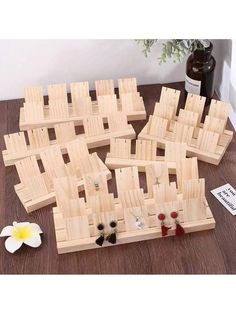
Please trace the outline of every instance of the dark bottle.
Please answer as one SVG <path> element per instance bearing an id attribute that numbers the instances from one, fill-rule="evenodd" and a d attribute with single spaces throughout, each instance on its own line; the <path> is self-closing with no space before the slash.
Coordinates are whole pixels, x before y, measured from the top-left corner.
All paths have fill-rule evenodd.
<path id="1" fill-rule="evenodd" d="M 213 47 L 212 43 L 210 43 L 209 47 L 201 49 L 196 49 L 189 57 L 187 61 L 186 67 L 185 88 L 186 92 L 187 92 L 207 97 L 206 104 L 209 104 L 212 97 L 214 93 L 214 73 L 216 62 L 213 56 L 211 55 Z"/>

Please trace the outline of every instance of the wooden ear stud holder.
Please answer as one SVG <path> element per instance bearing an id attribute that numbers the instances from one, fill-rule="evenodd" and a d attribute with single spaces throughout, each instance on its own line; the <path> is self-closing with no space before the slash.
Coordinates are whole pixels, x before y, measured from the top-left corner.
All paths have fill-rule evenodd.
<path id="1" fill-rule="evenodd" d="M 84 179 L 86 200 L 78 196 L 75 177 L 70 176 L 53 179 L 57 205 L 53 210 L 55 228 L 58 253 L 60 254 L 109 246 L 157 238 L 164 236 L 170 236 L 211 229 L 215 228 L 215 222 L 205 197 L 205 180 L 198 178 L 197 158 L 184 158 L 177 163 L 176 171 L 178 184 L 169 181 L 168 166 L 164 161 L 159 163 L 148 165 L 146 171 L 148 193 L 144 193 L 139 184 L 138 168 L 136 166 L 117 169 L 115 171 L 118 198 L 114 198 L 113 194 L 109 193 L 104 175 L 97 176 L 93 174 L 85 174 Z"/>
<path id="2" fill-rule="evenodd" d="M 56 139 L 54 140 L 50 140 L 47 128 L 40 128 L 28 130 L 27 132 L 29 144 L 27 144 L 26 138 L 24 132 L 21 132 L 12 134 L 4 135 L 5 144 L 7 149 L 2 152 L 4 162 L 5 166 L 14 165 L 15 162 L 25 157 L 34 156 L 38 159 L 40 158 L 40 154 L 45 148 L 59 145 L 63 154 L 66 152 L 66 143 L 77 138 L 80 139 L 84 138 L 87 144 L 88 148 L 93 148 L 110 144 L 110 140 L 117 137 L 122 138 L 122 137 L 134 139 L 136 135 L 132 125 L 127 123 L 127 118 L 125 114 L 121 112 L 115 114 L 111 114 L 107 117 L 108 121 L 108 128 L 105 128 L 102 117 L 100 116 L 89 116 L 83 119 L 84 133 L 76 135 L 75 127 L 73 122 L 67 122 L 55 125 L 54 128 Z"/>
<path id="3" fill-rule="evenodd" d="M 162 88 L 160 102 L 156 103 L 153 115 L 149 115 L 149 121 L 138 136 L 139 139 L 157 141 L 157 147 L 164 149 L 167 141 L 185 142 L 187 145 L 187 156 L 191 157 L 196 156 L 199 160 L 218 165 L 233 137 L 233 132 L 225 129 L 230 109 L 230 105 L 221 101 L 213 100 L 212 99 L 209 112 L 202 124 L 201 122 L 205 101 L 204 97 L 191 94 L 188 95 L 184 109 L 180 109 L 178 117 L 176 114 L 180 93 L 179 91 L 167 88 Z"/>
<path id="4" fill-rule="evenodd" d="M 136 140 L 136 147 L 135 154 L 131 154 L 131 139 L 124 139 L 112 138 L 110 145 L 110 153 L 108 153 L 106 158 L 105 163 L 109 169 L 115 169 L 123 167 L 127 167 L 136 166 L 138 167 L 139 172 L 145 172 L 146 166 L 153 164 L 158 164 L 165 161 L 168 167 L 169 173 L 176 173 L 176 162 L 186 157 L 186 152 L 187 146 L 185 143 L 169 142 L 166 143 L 165 152 L 165 156 L 157 156 L 156 153 L 157 149 L 157 145 L 156 141 L 144 140 Z"/>
<path id="5" fill-rule="evenodd" d="M 25 101 L 23 107 L 20 111 L 20 130 L 26 130 L 34 128 L 51 127 L 55 124 L 63 122 L 72 122 L 76 125 L 82 125 L 85 117 L 92 115 L 101 115 L 105 123 L 107 120 L 107 116 L 112 113 L 123 112 L 127 117 L 128 121 L 141 120 L 146 119 L 146 113 L 142 97 L 140 95 L 137 90 L 137 82 L 135 78 L 118 79 L 119 94 L 120 98 L 117 100 L 115 93 L 113 80 L 101 80 L 95 82 L 97 101 L 92 101 L 89 92 L 89 82 L 78 82 L 70 84 L 70 89 L 72 102 L 68 103 L 67 91 L 66 84 L 56 84 L 48 86 L 48 96 L 49 100 L 48 105 L 44 105 L 43 88 L 41 87 L 29 87 L 25 89 Z"/>
<path id="6" fill-rule="evenodd" d="M 85 139 L 76 139 L 66 144 L 66 151 L 71 162 L 66 163 L 64 162 L 59 144 L 40 151 L 40 156 L 45 171 L 41 172 L 35 156 L 31 156 L 20 160 L 15 163 L 18 175 L 20 179 L 20 183 L 15 186 L 15 190 L 22 204 L 28 213 L 55 202 L 55 195 L 53 183 L 53 179 L 68 176 L 75 176 L 75 188 L 79 191 L 84 190 L 84 181 L 83 176 L 88 173 L 92 173 L 96 175 L 103 174 L 106 180 L 111 179 L 111 174 L 107 167 L 103 163 L 97 155 L 97 153 L 89 154 Z"/>

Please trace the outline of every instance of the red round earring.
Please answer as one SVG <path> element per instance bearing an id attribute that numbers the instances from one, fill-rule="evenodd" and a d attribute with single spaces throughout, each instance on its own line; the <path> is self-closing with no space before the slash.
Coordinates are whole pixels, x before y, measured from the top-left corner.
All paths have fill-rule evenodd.
<path id="1" fill-rule="evenodd" d="M 161 226 L 162 236 L 166 236 L 168 234 L 168 230 L 172 228 L 170 227 L 166 227 L 164 223 L 165 218 L 166 218 L 165 214 L 161 213 L 158 215 L 158 218 L 161 222 Z"/>
<path id="2" fill-rule="evenodd" d="M 171 216 L 171 218 L 175 219 L 176 229 L 175 234 L 177 235 L 175 236 L 180 236 L 184 234 L 185 233 L 184 229 L 180 224 L 179 220 L 177 219 L 178 217 L 178 213 L 174 211 L 170 214 Z"/>

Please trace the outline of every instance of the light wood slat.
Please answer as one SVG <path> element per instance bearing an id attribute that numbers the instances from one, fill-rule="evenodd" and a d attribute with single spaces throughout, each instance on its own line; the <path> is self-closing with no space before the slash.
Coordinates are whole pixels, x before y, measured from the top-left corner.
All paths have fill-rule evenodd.
<path id="1" fill-rule="evenodd" d="M 64 84 L 56 84 L 48 85 L 48 94 L 49 102 L 57 101 L 61 101 L 63 103 L 68 103 L 67 94 L 67 90 L 65 82 Z"/>
<path id="2" fill-rule="evenodd" d="M 48 190 L 42 175 L 41 173 L 40 175 L 34 176 L 27 178 L 25 182 L 25 186 L 27 187 L 30 197 L 32 200 L 36 199 L 40 197 L 48 194 Z"/>
<path id="3" fill-rule="evenodd" d="M 16 133 L 4 135 L 4 139 L 7 151 L 9 153 L 26 152 L 28 148 L 26 142 L 24 132 L 20 132 Z"/>
<path id="4" fill-rule="evenodd" d="M 50 178 L 52 179 L 62 175 L 60 170 L 58 169 L 62 168 L 65 168 L 65 164 L 61 153 L 60 147 L 59 145 L 55 145 L 51 147 L 40 152 L 40 157 L 42 161 L 45 171 Z M 66 173 L 63 174 L 66 175 Z"/>
<path id="5" fill-rule="evenodd" d="M 221 134 L 225 133 L 224 132 L 227 121 L 228 120 L 224 120 L 213 117 L 207 115 L 205 118 L 204 124 L 203 125 L 203 129 L 207 130 Z"/>
<path id="6" fill-rule="evenodd" d="M 43 121 L 44 119 L 44 114 L 43 103 L 24 103 L 23 107 L 24 111 L 24 115 L 25 121 L 27 121 L 31 123 L 39 121 Z"/>
<path id="7" fill-rule="evenodd" d="M 153 186 L 153 196 L 155 200 L 156 204 L 164 203 L 166 202 L 177 201 L 177 191 L 176 182 L 175 182 L 168 183 L 162 183 L 154 185 Z"/>
<path id="8" fill-rule="evenodd" d="M 178 122 L 191 126 L 196 127 L 199 119 L 199 114 L 191 111 L 180 109 L 178 118 Z"/>
<path id="9" fill-rule="evenodd" d="M 185 158 L 181 160 L 179 160 L 176 164 L 176 168 L 177 182 L 179 191 L 181 191 L 183 182 L 187 180 L 198 179 L 199 177 L 198 168 L 197 157 L 193 157 L 191 158 Z"/>
<path id="10" fill-rule="evenodd" d="M 205 104 L 206 98 L 202 96 L 188 93 L 185 105 L 185 108 L 186 110 L 194 112 L 198 114 L 198 123 L 202 122 L 201 121 L 204 108 Z"/>
<path id="11" fill-rule="evenodd" d="M 108 190 L 106 176 L 104 173 L 100 173 L 98 172 L 96 173 L 89 173 L 84 175 L 83 177 L 84 181 L 84 185 L 86 198 L 87 198 L 90 196 L 101 194 L 108 193 Z"/>
<path id="12" fill-rule="evenodd" d="M 73 168 L 75 169 L 78 168 L 79 165 L 82 158 L 84 158 L 88 157 L 89 153 L 87 145 L 85 139 L 81 138 L 82 139 L 76 139 L 65 144 L 69 158 Z"/>
<path id="13" fill-rule="evenodd" d="M 98 80 L 94 82 L 96 83 L 95 84 L 96 92 L 97 97 L 103 95 L 110 95 L 114 94 L 114 84 L 113 80 Z"/>
<path id="14" fill-rule="evenodd" d="M 203 199 L 205 196 L 205 179 L 203 178 L 199 179 L 197 179 L 187 180 L 183 181 L 182 186 L 182 193 L 184 201 L 186 199 L 188 199 L 196 198 Z"/>
<path id="15" fill-rule="evenodd" d="M 162 88 L 159 104 L 160 102 L 162 105 L 166 105 L 173 106 L 174 108 L 174 114 L 176 114 L 177 109 L 180 95 L 180 91 L 178 90 L 173 89 L 165 87 Z"/>
<path id="16" fill-rule="evenodd" d="M 197 146 L 200 150 L 205 151 L 212 153 L 215 153 L 216 151 L 217 144 L 219 140 L 219 134 L 217 133 L 206 130 L 200 129 L 199 132 L 197 142 Z"/>
<path id="17" fill-rule="evenodd" d="M 89 90 L 89 82 L 87 81 L 83 82 L 75 82 L 70 84 L 70 88 L 71 94 L 72 103 L 76 103 L 82 98 L 88 98 L 90 97 Z"/>
<path id="18" fill-rule="evenodd" d="M 208 115 L 211 117 L 213 117 L 224 120 L 227 120 L 229 115 L 230 105 L 230 104 L 225 102 L 216 100 L 212 100 L 211 103 Z"/>
<path id="19" fill-rule="evenodd" d="M 161 162 L 146 166 L 145 171 L 146 169 L 146 178 L 148 195 L 151 199 L 153 196 L 153 185 L 160 184 L 169 184 L 169 174 L 168 170 L 167 163 Z"/>
<path id="20" fill-rule="evenodd" d="M 47 128 L 38 128 L 36 129 L 31 129 L 27 131 L 28 137 L 29 139 L 30 149 L 33 149 L 45 147 L 50 145 L 48 130 Z"/>
<path id="21" fill-rule="evenodd" d="M 186 143 L 182 143 L 174 142 L 167 141 L 165 147 L 165 157 L 164 157 L 166 162 L 177 162 L 185 158 L 186 156 L 187 147 Z"/>
<path id="22" fill-rule="evenodd" d="M 173 133 L 174 135 L 174 141 L 179 142 L 190 144 L 191 144 L 192 139 L 193 137 L 194 127 L 192 126 L 186 125 L 179 122 L 175 122 Z"/>
<path id="23" fill-rule="evenodd" d="M 174 117 L 175 113 L 175 107 L 171 105 L 169 105 L 165 103 L 160 103 L 156 102 L 155 104 L 154 111 L 153 115 L 156 116 L 169 120 L 170 120 Z"/>
<path id="24" fill-rule="evenodd" d="M 97 97 L 98 105 L 98 110 L 99 114 L 104 115 L 116 113 L 118 110 L 117 104 L 117 100 L 116 95 L 102 95 Z"/>
<path id="25" fill-rule="evenodd" d="M 35 86 L 33 87 L 26 87 L 24 90 L 24 95 L 25 103 L 42 103 L 43 105 L 44 101 L 43 92 L 43 88 L 40 86 Z"/>
<path id="26" fill-rule="evenodd" d="M 90 230 L 88 220 L 88 216 L 86 215 L 81 215 L 83 216 L 71 217 L 66 219 L 66 228 L 68 236 L 68 240 L 81 239 L 85 239 L 90 237 Z"/>
<path id="27" fill-rule="evenodd" d="M 35 156 L 31 156 L 29 157 L 16 162 L 15 164 L 17 171 L 19 177 L 21 182 L 26 185 L 28 181 L 28 179 L 32 177 L 39 176 L 41 173 Z"/>
<path id="28" fill-rule="evenodd" d="M 137 110 L 137 111 L 142 110 L 142 106 L 143 106 L 142 102 L 142 98 L 141 98 L 139 93 L 137 92 L 133 93 L 123 93 L 120 95 L 120 99 L 121 103 L 122 111 L 126 113 L 130 113 Z"/>
<path id="29" fill-rule="evenodd" d="M 138 169 L 135 165 L 135 167 L 129 167 L 125 168 L 115 169 L 115 173 L 117 189 L 118 194 L 118 196 L 120 192 L 125 191 L 131 189 L 138 189 L 140 188 L 139 184 Z"/>
<path id="30" fill-rule="evenodd" d="M 69 112 L 68 103 L 63 101 L 64 100 L 49 100 L 49 115 L 50 119 L 56 119 L 54 120 L 63 119 L 69 118 Z"/>
<path id="31" fill-rule="evenodd" d="M 81 98 L 78 98 L 72 102 L 73 115 L 76 116 L 85 116 L 92 115 L 93 113 L 92 102 L 91 97 L 85 97 Z"/>
<path id="32" fill-rule="evenodd" d="M 108 122 L 109 130 L 112 132 L 114 132 L 127 129 L 129 125 L 128 126 L 127 116 L 122 112 L 118 112 L 114 114 L 110 114 L 108 117 Z"/>
<path id="33" fill-rule="evenodd" d="M 100 116 L 90 116 L 83 119 L 84 125 L 85 136 L 89 137 L 92 136 L 100 135 L 105 133 L 105 131 L 102 117 Z"/>
<path id="34" fill-rule="evenodd" d="M 195 198 L 196 199 L 191 199 L 183 200 L 182 204 L 184 221 L 185 222 L 197 221 L 206 219 L 207 217 L 207 212 L 205 204 L 203 199 Z"/>
<path id="35" fill-rule="evenodd" d="M 136 159 L 143 160 L 156 160 L 156 142 L 154 141 L 140 140 L 136 140 L 136 150 L 135 155 Z"/>
<path id="36" fill-rule="evenodd" d="M 155 116 L 150 115 L 149 117 L 148 128 L 148 134 L 156 137 L 163 138 L 166 134 L 167 129 L 168 121 L 169 120 L 165 119 Z"/>
<path id="37" fill-rule="evenodd" d="M 130 158 L 131 154 L 131 140 L 129 139 L 122 139 L 112 138 L 110 144 L 110 153 L 112 157 L 123 158 Z"/>
<path id="38" fill-rule="evenodd" d="M 136 93 L 137 91 L 137 82 L 136 78 L 124 78 L 122 79 L 118 79 L 119 94 L 132 93 Z"/>
<path id="39" fill-rule="evenodd" d="M 71 141 L 75 139 L 76 138 L 76 134 L 74 124 L 73 122 L 68 122 L 64 123 L 57 124 L 54 126 L 56 137 L 57 143 L 59 144 L 63 144 L 69 141 Z"/>
<path id="40" fill-rule="evenodd" d="M 114 195 L 111 193 L 106 193 L 104 194 L 99 194 L 91 196 L 88 197 L 87 201 L 88 207 L 92 209 L 93 212 L 98 213 L 104 212 L 111 211 L 115 210 L 115 204 Z"/>

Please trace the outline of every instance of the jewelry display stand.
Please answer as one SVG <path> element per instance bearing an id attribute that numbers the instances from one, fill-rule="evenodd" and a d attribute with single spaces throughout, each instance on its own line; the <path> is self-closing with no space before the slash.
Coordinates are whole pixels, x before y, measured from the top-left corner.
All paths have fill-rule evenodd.
<path id="1" fill-rule="evenodd" d="M 83 176 L 88 173 L 92 173 L 98 177 L 100 173 L 104 174 L 106 180 L 111 179 L 111 174 L 107 167 L 103 163 L 97 155 L 97 153 L 89 154 L 85 139 L 76 139 L 66 144 L 66 151 L 71 162 L 66 163 L 64 162 L 60 147 L 58 144 L 41 151 L 40 156 L 45 171 L 41 172 L 35 156 L 31 156 L 20 160 L 15 163 L 18 175 L 21 182 L 15 186 L 15 190 L 22 204 L 28 213 L 55 202 L 55 194 L 53 185 L 53 181 L 55 178 L 67 176 L 75 176 L 75 186 L 78 191 L 84 190 L 84 183 Z"/>
<path id="2" fill-rule="evenodd" d="M 157 156 L 156 153 L 157 149 L 157 145 L 156 141 L 142 140 L 136 140 L 136 147 L 135 154 L 131 154 L 131 139 L 116 139 L 112 138 L 110 145 L 110 153 L 108 153 L 106 158 L 105 163 L 109 169 L 115 169 L 123 167 L 127 167 L 136 166 L 138 167 L 139 172 L 144 172 L 147 165 L 155 164 L 159 164 L 161 162 L 166 162 L 170 173 L 176 173 L 176 162 L 186 157 L 186 150 L 187 146 L 185 143 L 169 142 L 166 143 L 165 152 L 165 156 Z"/>
<path id="3" fill-rule="evenodd" d="M 5 166 L 14 165 L 15 162 L 23 158 L 31 156 L 36 156 L 38 160 L 40 158 L 40 154 L 46 147 L 58 145 L 59 144 L 63 155 L 66 151 L 65 148 L 67 142 L 77 138 L 79 139 L 84 138 L 87 144 L 88 148 L 93 148 L 108 145 L 110 144 L 110 140 L 117 137 L 121 138 L 123 137 L 132 139 L 137 137 L 131 124 L 128 124 L 126 115 L 122 112 L 110 114 L 107 118 L 108 122 L 108 128 L 105 128 L 103 121 L 102 116 L 89 116 L 83 119 L 84 133 L 76 134 L 75 126 L 73 122 L 67 122 L 55 125 L 54 128 L 56 139 L 50 140 L 49 133 L 46 127 L 42 128 L 32 129 L 27 131 L 29 144 L 27 144 L 26 138 L 24 132 L 21 132 L 12 134 L 4 135 L 6 150 L 2 151 L 3 158 Z"/>
<path id="4" fill-rule="evenodd" d="M 208 115 L 205 118 L 204 123 L 201 122 L 205 101 L 204 97 L 192 94 L 188 94 L 184 110 L 180 109 L 178 117 L 176 114 L 180 92 L 169 88 L 162 88 L 160 102 L 156 103 L 153 115 L 149 115 L 149 121 L 138 136 L 139 139 L 152 140 L 157 142 L 157 147 L 164 149 L 167 141 L 185 142 L 187 145 L 187 156 L 191 157 L 196 156 L 199 160 L 218 165 L 233 137 L 233 132 L 225 129 L 229 113 L 230 105 L 221 101 L 213 100 L 212 99 Z"/>
<path id="5" fill-rule="evenodd" d="M 107 116 L 112 113 L 123 112 L 127 117 L 128 121 L 141 120 L 146 119 L 146 113 L 142 97 L 140 95 L 137 90 L 137 82 L 135 78 L 118 79 L 119 94 L 120 98 L 117 100 L 115 93 L 113 80 L 101 80 L 95 82 L 97 101 L 92 101 L 89 92 L 89 82 L 79 82 L 70 84 L 70 89 L 72 102 L 68 103 L 67 91 L 66 84 L 57 84 L 48 86 L 48 93 L 49 105 L 44 105 L 43 88 L 41 87 L 29 87 L 25 89 L 25 101 L 23 107 L 20 111 L 20 130 L 25 130 L 42 127 L 52 127 L 56 124 L 63 122 L 72 122 L 76 125 L 82 125 L 85 117 L 92 115 L 101 115 L 105 123 L 107 120 Z"/>
<path id="6" fill-rule="evenodd" d="M 177 235 L 177 229 L 184 228 L 184 232 L 187 233 L 211 229 L 215 228 L 215 222 L 205 197 L 205 180 L 198 178 L 197 158 L 185 158 L 179 162 L 176 170 L 178 186 L 173 182 L 169 182 L 168 167 L 166 163 L 148 165 L 146 173 L 147 179 L 148 193 L 144 193 L 140 186 L 137 166 L 115 169 L 118 198 L 108 192 L 107 184 L 104 175 L 100 175 L 95 185 L 94 181 L 95 177 L 90 174 L 84 175 L 86 200 L 78 196 L 75 177 L 54 178 L 57 207 L 53 208 L 54 221 L 56 234 L 57 248 L 59 254 L 91 249 L 100 248 L 100 245 L 109 246 L 121 244 L 163 237 L 163 222 L 159 217 L 165 217 L 165 223 L 169 236 Z M 116 240 L 111 243 L 110 238 L 111 232 L 116 234 Z M 97 228 L 102 226 L 102 232 Z M 110 226 L 116 226 L 112 230 Z"/>

